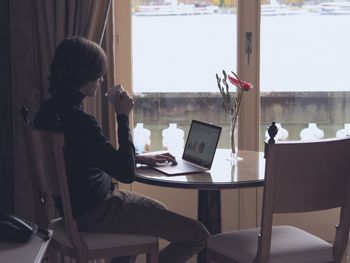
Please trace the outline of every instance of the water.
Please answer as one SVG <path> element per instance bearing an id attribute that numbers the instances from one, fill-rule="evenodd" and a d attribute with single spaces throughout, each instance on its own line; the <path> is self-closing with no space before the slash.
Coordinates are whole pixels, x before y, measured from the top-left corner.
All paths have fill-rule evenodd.
<path id="1" fill-rule="evenodd" d="M 182 16 L 133 16 L 133 84 L 135 92 L 218 92 L 215 73 L 220 73 L 222 69 L 236 71 L 237 50 L 236 37 L 236 14 L 214 14 L 212 15 Z M 260 88 L 262 92 L 281 91 L 350 91 L 350 22 L 350 15 L 322 15 L 309 13 L 305 14 L 282 16 L 261 16 L 261 41 Z"/>

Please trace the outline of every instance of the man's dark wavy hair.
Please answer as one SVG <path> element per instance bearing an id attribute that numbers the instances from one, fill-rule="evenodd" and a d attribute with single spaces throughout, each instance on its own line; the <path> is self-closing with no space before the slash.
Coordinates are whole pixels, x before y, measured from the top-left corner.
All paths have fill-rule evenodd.
<path id="1" fill-rule="evenodd" d="M 105 74 L 107 66 L 106 54 L 100 46 L 93 42 L 82 37 L 77 36 L 65 39 L 59 44 L 55 52 L 53 60 L 49 70 L 50 71 L 49 78 L 49 90 L 50 94 L 54 95 L 58 93 L 63 93 L 78 90 L 84 85 L 91 81 L 97 80 L 97 79 Z"/>

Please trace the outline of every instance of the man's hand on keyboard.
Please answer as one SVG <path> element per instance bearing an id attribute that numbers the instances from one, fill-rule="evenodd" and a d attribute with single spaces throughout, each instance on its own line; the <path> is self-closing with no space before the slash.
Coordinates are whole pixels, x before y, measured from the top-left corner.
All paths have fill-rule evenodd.
<path id="1" fill-rule="evenodd" d="M 143 164 L 147 165 L 151 167 L 167 165 L 172 165 L 172 166 L 177 164 L 177 162 L 174 156 L 169 153 L 164 153 L 162 154 L 157 154 L 137 155 L 136 158 L 136 163 Z"/>

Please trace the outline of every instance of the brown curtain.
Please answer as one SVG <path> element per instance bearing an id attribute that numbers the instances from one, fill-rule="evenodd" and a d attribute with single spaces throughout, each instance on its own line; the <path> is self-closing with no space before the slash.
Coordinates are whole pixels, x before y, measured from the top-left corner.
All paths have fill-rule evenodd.
<path id="1" fill-rule="evenodd" d="M 54 51 L 60 41 L 67 37 L 79 35 L 101 44 L 106 26 L 107 22 L 107 15 L 109 10 L 113 11 L 111 7 L 111 0 L 45 0 L 35 0 L 35 10 L 37 20 L 35 26 L 38 33 L 36 39 L 40 52 L 38 55 L 42 66 L 38 76 L 45 76 Z M 95 115 L 100 120 L 102 119 L 100 110 L 101 92 L 99 92 L 96 97 L 86 101 L 85 106 L 88 112 Z M 45 91 L 44 95 L 47 96 L 46 91 L 47 84 L 46 78 L 42 78 L 43 82 L 40 85 Z"/>
<path id="2" fill-rule="evenodd" d="M 54 51 L 59 42 L 67 37 L 79 35 L 104 45 L 109 61 L 109 65 L 107 77 L 107 85 L 110 86 L 114 84 L 114 50 L 112 30 L 114 22 L 113 13 L 113 0 L 31 0 L 30 3 L 26 0 L 25 2 L 31 15 L 27 22 L 27 28 L 32 33 L 25 36 L 30 40 L 28 44 L 31 52 L 27 67 L 30 72 L 24 72 L 24 70 L 15 70 L 12 77 L 15 78 L 23 72 L 29 82 L 26 88 L 21 87 L 21 81 L 14 83 L 13 88 L 17 90 L 14 99 L 21 102 L 16 104 L 15 116 L 20 105 L 26 105 L 30 110 L 29 118 L 33 119 L 37 109 L 43 100 L 45 100 L 49 95 L 47 90 L 48 84 L 47 78 L 49 65 L 53 56 Z M 26 134 L 23 134 L 23 129 L 18 129 L 22 132 L 17 132 L 16 136 L 21 138 L 15 146 L 15 152 L 14 165 L 16 168 L 14 173 L 15 195 L 15 213 L 36 221 L 29 177 L 29 173 L 34 171 L 32 163 L 30 164 L 26 155 L 28 152 L 26 148 Z M 85 108 L 88 113 L 95 115 L 98 121 L 102 124 L 103 119 L 111 119 L 102 115 L 111 113 L 102 95 L 104 90 L 98 92 L 97 97 L 85 100 Z M 16 10 L 19 10 L 22 1 L 14 0 L 12 15 L 16 15 Z M 112 129 L 107 127 L 115 123 L 104 122 L 107 128 L 108 134 L 111 138 L 115 138 L 115 134 Z M 43 145 L 50 152 L 51 145 Z M 26 35 L 25 29 L 22 33 L 17 31 L 14 33 Z M 21 124 L 17 122 L 17 128 L 21 128 Z M 20 64 L 18 59 L 14 64 L 16 65 Z M 105 32 L 109 34 L 104 36 Z"/>

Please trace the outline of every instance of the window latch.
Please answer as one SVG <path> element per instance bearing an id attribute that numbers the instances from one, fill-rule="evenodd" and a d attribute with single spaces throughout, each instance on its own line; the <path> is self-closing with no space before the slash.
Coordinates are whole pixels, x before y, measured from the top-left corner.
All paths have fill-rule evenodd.
<path id="1" fill-rule="evenodd" d="M 245 52 L 247 55 L 248 66 L 250 63 L 250 55 L 252 52 L 252 32 L 246 32 L 245 36 L 246 38 L 245 48 Z"/>

